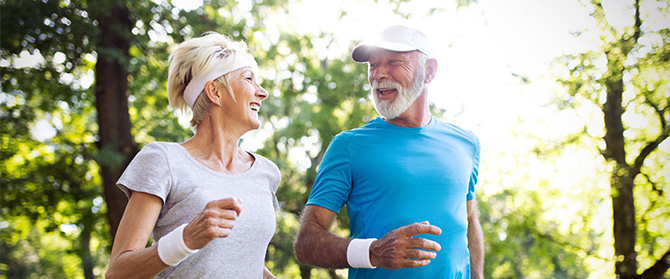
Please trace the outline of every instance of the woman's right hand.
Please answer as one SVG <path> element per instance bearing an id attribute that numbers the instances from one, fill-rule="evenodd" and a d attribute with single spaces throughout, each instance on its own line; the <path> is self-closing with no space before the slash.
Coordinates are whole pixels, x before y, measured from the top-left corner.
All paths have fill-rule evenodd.
<path id="1" fill-rule="evenodd" d="M 235 220 L 239 215 L 241 211 L 241 206 L 242 200 L 234 198 L 224 198 L 226 199 L 215 200 L 208 203 L 205 207 L 202 212 L 197 215 L 184 229 L 183 236 L 185 245 L 191 249 L 200 249 L 204 247 L 211 241 L 217 238 L 227 237 L 230 233 L 235 224 Z"/>

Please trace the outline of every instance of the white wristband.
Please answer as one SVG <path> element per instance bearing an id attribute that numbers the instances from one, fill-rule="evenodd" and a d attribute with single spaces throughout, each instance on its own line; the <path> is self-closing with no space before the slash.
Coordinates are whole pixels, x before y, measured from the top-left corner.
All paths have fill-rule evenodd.
<path id="1" fill-rule="evenodd" d="M 183 224 L 161 238 L 157 243 L 158 247 L 157 248 L 159 257 L 166 265 L 173 266 L 177 264 L 187 257 L 199 251 L 199 249 L 194 250 L 187 247 L 184 241 L 183 237 L 183 233 L 184 227 L 188 224 Z"/>
<path id="2" fill-rule="evenodd" d="M 369 251 L 371 243 L 377 239 L 373 238 L 371 239 L 352 239 L 348 246 L 347 251 L 347 260 L 349 264 L 352 268 L 365 268 L 372 269 L 377 268 L 371 264 Z"/>

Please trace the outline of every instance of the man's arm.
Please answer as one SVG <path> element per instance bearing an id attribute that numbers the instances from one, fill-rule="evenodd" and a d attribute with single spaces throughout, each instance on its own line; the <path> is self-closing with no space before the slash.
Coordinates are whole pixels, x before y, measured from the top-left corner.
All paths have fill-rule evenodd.
<path id="1" fill-rule="evenodd" d="M 478 279 L 483 278 L 484 256 L 484 244 L 483 233 L 478 219 L 479 213 L 476 200 L 475 199 L 467 201 L 468 223 L 467 238 L 468 236 L 468 248 L 470 253 L 471 269 L 471 275 L 473 279 Z"/>
<path id="2" fill-rule="evenodd" d="M 328 230 L 338 214 L 325 208 L 309 204 L 304 210 L 301 225 L 294 245 L 297 259 L 300 263 L 333 269 L 338 268 L 349 268 L 350 266 L 347 260 L 347 248 L 351 240 L 337 236 Z M 435 258 L 436 254 L 441 248 L 438 243 L 424 238 L 413 238 L 419 234 L 432 234 L 437 235 L 441 234 L 441 229 L 426 222 L 414 223 L 391 231 L 381 238 L 371 243 L 368 257 L 373 266 L 382 267 L 389 269 L 424 266 L 430 263 L 430 259 Z M 434 251 L 421 250 L 428 249 Z"/>
<path id="3" fill-rule="evenodd" d="M 301 223 L 294 245 L 297 260 L 301 263 L 332 269 L 349 267 L 346 256 L 347 249 L 350 239 L 340 237 L 330 232 L 329 229 L 332 225 L 337 215 L 335 212 L 319 206 L 309 205 L 303 211 Z"/>

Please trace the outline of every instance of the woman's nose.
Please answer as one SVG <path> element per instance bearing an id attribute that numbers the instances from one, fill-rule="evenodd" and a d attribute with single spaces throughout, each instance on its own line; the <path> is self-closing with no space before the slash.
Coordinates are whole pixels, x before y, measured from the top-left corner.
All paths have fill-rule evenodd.
<path id="1" fill-rule="evenodd" d="M 266 99 L 268 97 L 268 93 L 262 86 L 258 85 L 258 89 L 256 91 L 256 96 L 260 98 L 262 99 L 260 100 Z"/>

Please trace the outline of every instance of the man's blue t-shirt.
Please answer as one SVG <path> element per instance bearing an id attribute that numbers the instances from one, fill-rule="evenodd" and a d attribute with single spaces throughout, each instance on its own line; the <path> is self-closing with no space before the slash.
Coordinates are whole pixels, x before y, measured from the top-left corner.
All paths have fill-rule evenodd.
<path id="1" fill-rule="evenodd" d="M 393 125 L 378 117 L 360 128 L 340 133 L 331 142 L 322 161 L 307 205 L 317 205 L 338 213 L 346 203 L 352 238 L 380 238 L 390 231 L 415 222 L 428 221 L 442 229 L 442 234 L 437 236 L 425 234 L 416 236 L 436 241 L 442 248 L 428 266 L 393 270 L 383 268 L 369 269 L 350 268 L 348 278 L 470 278 L 470 263 L 467 245 L 467 223 L 466 201 L 473 199 L 478 172 L 480 146 L 477 137 L 471 132 L 433 118 L 426 127 L 410 128 Z"/>

